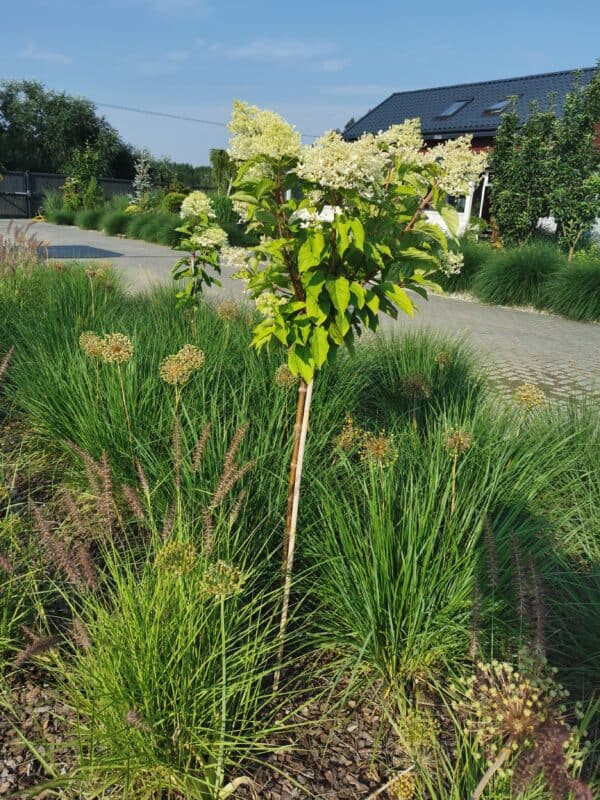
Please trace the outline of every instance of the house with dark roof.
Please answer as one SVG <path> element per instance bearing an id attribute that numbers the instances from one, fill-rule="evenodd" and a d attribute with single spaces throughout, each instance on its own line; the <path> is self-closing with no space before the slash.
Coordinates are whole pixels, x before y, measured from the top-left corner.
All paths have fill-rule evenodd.
<path id="1" fill-rule="evenodd" d="M 344 139 L 355 140 L 365 133 L 376 133 L 408 119 L 420 118 L 424 138 L 429 145 L 466 134 L 473 134 L 473 146 L 480 148 L 492 146 L 502 113 L 509 108 L 512 98 L 516 98 L 516 108 L 522 123 L 528 118 L 531 102 L 535 101 L 543 108 L 547 106 L 548 96 L 554 94 L 557 116 L 561 116 L 565 95 L 572 90 L 577 79 L 584 85 L 590 82 L 596 68 L 588 68 L 580 70 L 563 71 L 514 78 L 399 92 L 393 94 L 344 131 Z"/>
<path id="2" fill-rule="evenodd" d="M 412 118 L 420 118 L 423 137 L 428 147 L 465 134 L 473 135 L 473 148 L 491 149 L 503 114 L 514 101 L 521 123 L 525 122 L 530 112 L 532 102 L 537 102 L 541 108 L 547 108 L 549 96 L 553 97 L 555 112 L 559 118 L 562 114 L 565 97 L 579 81 L 583 86 L 590 82 L 595 72 L 596 68 L 562 71 L 505 79 L 399 92 L 394 93 L 345 130 L 342 136 L 350 142 L 367 133 L 375 134 Z M 490 177 L 487 171 L 479 186 L 475 187 L 467 198 L 455 198 L 460 222 L 459 229 L 464 231 L 472 214 L 489 220 L 489 195 Z M 435 212 L 427 212 L 429 216 L 443 227 L 444 223 Z M 598 128 L 598 143 L 600 147 L 600 122 Z M 550 228 L 555 223 L 550 219 Z"/>

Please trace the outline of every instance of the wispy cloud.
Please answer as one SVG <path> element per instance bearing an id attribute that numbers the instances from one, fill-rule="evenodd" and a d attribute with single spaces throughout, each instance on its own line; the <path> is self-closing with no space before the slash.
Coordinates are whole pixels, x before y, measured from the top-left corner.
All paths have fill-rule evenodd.
<path id="1" fill-rule="evenodd" d="M 252 41 L 235 45 L 231 44 L 215 43 L 210 48 L 212 52 L 225 58 L 233 60 L 246 60 L 260 62 L 289 63 L 319 61 L 321 65 L 340 61 L 334 57 L 336 49 L 335 45 L 327 42 L 311 42 L 289 39 L 257 39 Z"/>
<path id="2" fill-rule="evenodd" d="M 20 52 L 21 57 L 44 62 L 67 65 L 72 63 L 72 58 L 65 54 L 58 52 L 42 49 L 33 42 L 29 42 L 24 49 Z"/>
<path id="3" fill-rule="evenodd" d="M 139 75 L 150 77 L 157 77 L 163 75 L 172 74 L 178 71 L 181 64 L 189 59 L 191 53 L 183 51 L 172 51 L 159 58 L 150 59 L 138 61 L 134 66 Z"/>

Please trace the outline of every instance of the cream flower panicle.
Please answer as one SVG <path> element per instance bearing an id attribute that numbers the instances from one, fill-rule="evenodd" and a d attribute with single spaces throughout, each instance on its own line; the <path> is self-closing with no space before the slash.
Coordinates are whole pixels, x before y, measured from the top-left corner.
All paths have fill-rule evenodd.
<path id="1" fill-rule="evenodd" d="M 442 273 L 449 277 L 450 276 L 460 274 L 464 261 L 464 255 L 461 253 L 456 253 L 450 251 L 442 253 L 440 260 L 440 269 Z"/>
<path id="2" fill-rule="evenodd" d="M 229 150 L 229 154 L 234 161 L 246 161 L 256 156 L 264 156 L 278 160 L 284 157 L 298 157 L 301 147 L 301 138 L 300 133 L 280 116 L 274 112 L 260 109 L 245 102 L 234 101 L 232 116 L 229 125 L 231 135 Z"/>
<path id="3" fill-rule="evenodd" d="M 425 143 L 422 137 L 420 118 L 406 120 L 400 124 L 392 126 L 385 131 L 378 133 L 376 139 L 380 147 L 392 157 L 403 163 L 422 163 L 424 159 L 424 153 Z"/>
<path id="4" fill-rule="evenodd" d="M 295 172 L 302 178 L 329 189 L 353 189 L 367 197 L 372 197 L 375 186 L 381 182 L 386 167 L 387 157 L 384 151 L 379 147 L 376 137 L 368 134 L 353 142 L 346 142 L 340 134 L 334 131 L 329 131 L 311 146 L 303 148 Z"/>
<path id="5" fill-rule="evenodd" d="M 181 205 L 180 215 L 182 219 L 204 215 L 211 219 L 215 219 L 216 215 L 209 197 L 203 191 L 194 191 L 185 197 Z"/>
<path id="6" fill-rule="evenodd" d="M 475 152 L 472 148 L 472 135 L 466 135 L 445 142 L 429 151 L 430 158 L 438 162 L 443 173 L 438 185 L 451 196 L 460 196 L 468 193 L 470 185 L 477 182 L 487 165 L 487 154 L 483 152 Z"/>
<path id="7" fill-rule="evenodd" d="M 218 249 L 228 244 L 228 238 L 227 234 L 223 229 L 216 225 L 212 225 L 204 229 L 200 228 L 196 229 L 190 238 L 190 242 L 195 249 L 200 250 L 206 249 L 211 250 Z"/>

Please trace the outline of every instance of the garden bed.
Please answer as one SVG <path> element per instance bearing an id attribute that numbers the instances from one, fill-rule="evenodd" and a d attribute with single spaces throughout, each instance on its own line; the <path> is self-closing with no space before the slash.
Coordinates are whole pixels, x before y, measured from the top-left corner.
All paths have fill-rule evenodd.
<path id="1" fill-rule="evenodd" d="M 6 589 L 0 599 L 0 656 L 5 692 L 4 794 L 50 779 L 61 796 L 183 799 L 234 796 L 274 798 L 399 798 L 463 800 L 473 794 L 494 751 L 512 736 L 501 724 L 478 737 L 477 703 L 490 702 L 484 686 L 510 693 L 509 666 L 523 671 L 523 704 L 534 694 L 535 721 L 529 745 L 517 738 L 510 772 L 498 771 L 484 796 L 501 800 L 535 753 L 543 766 L 553 752 L 547 737 L 567 735 L 568 759 L 556 762 L 552 780 L 587 797 L 576 775 L 597 788 L 597 725 L 595 699 L 600 641 L 589 615 L 600 601 L 600 497 L 598 408 L 550 404 L 535 387 L 521 387 L 510 404 L 501 403 L 489 388 L 484 370 L 465 345 L 426 333 L 374 339 L 325 367 L 318 379 L 307 451 L 292 608 L 282 664 L 278 658 L 282 531 L 297 386 L 275 351 L 251 351 L 249 317 L 242 307 L 201 304 L 196 312 L 181 312 L 167 288 L 132 297 L 123 292 L 117 275 L 91 277 L 76 266 L 61 272 L 42 266 L 0 278 L 0 352 L 15 351 L 3 375 L 0 423 L 6 444 L 0 455 L 0 547 Z M 551 798 L 543 778 L 534 769 L 526 800 Z M 553 699 L 557 681 L 572 691 L 563 711 Z"/>

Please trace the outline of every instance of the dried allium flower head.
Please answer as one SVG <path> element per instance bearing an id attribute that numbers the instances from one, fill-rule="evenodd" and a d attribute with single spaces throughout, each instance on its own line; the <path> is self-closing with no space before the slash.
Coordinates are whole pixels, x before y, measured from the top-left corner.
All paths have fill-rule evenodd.
<path id="1" fill-rule="evenodd" d="M 453 428 L 448 433 L 445 440 L 445 448 L 454 458 L 467 452 L 470 448 L 473 442 L 473 438 L 472 434 L 464 430 L 457 428 Z"/>
<path id="2" fill-rule="evenodd" d="M 183 576 L 188 574 L 193 571 L 197 563 L 197 551 L 193 544 L 182 542 L 172 541 L 165 544 L 158 553 L 155 560 L 155 566 L 159 570 L 172 575 Z"/>
<path id="3" fill-rule="evenodd" d="M 403 394 L 414 401 L 427 399 L 431 396 L 432 388 L 431 383 L 423 373 L 415 372 L 403 376 L 400 380 L 400 389 Z"/>
<path id="4" fill-rule="evenodd" d="M 159 369 L 159 374 L 162 380 L 166 383 L 173 386 L 181 386 L 186 384 L 191 376 L 192 372 L 187 364 L 177 354 L 166 357 L 161 363 Z"/>
<path id="5" fill-rule="evenodd" d="M 202 577 L 202 588 L 203 592 L 211 596 L 218 597 L 226 597 L 239 594 L 242 590 L 248 576 L 239 568 L 222 560 L 207 566 Z"/>
<path id="6" fill-rule="evenodd" d="M 162 380 L 166 383 L 175 386 L 182 386 L 186 384 L 194 371 L 202 367 L 205 359 L 204 352 L 194 345 L 187 345 L 183 346 L 176 354 L 168 356 L 163 360 L 159 368 L 159 373 Z"/>
<path id="7" fill-rule="evenodd" d="M 101 356 L 106 363 L 115 363 L 120 364 L 128 362 L 131 358 L 133 354 L 133 346 L 130 338 L 124 334 L 118 333 L 114 333 L 104 336 L 103 345 Z"/>
<path id="8" fill-rule="evenodd" d="M 91 280 L 95 278 L 98 274 L 98 270 L 91 268 L 89 268 L 85 270 L 85 272 L 86 276 Z"/>
<path id="9" fill-rule="evenodd" d="M 196 370 L 201 368 L 205 361 L 205 354 L 199 347 L 189 344 L 185 344 L 179 351 L 177 355 L 187 364 L 190 370 Z"/>
<path id="10" fill-rule="evenodd" d="M 231 322 L 239 319 L 242 315 L 242 310 L 238 303 L 231 299 L 227 299 L 218 304 L 215 310 L 218 317 L 224 321 Z"/>
<path id="11" fill-rule="evenodd" d="M 84 353 L 91 358 L 100 358 L 103 356 L 104 344 L 103 338 L 91 331 L 86 331 L 81 334 L 79 338 L 79 344 Z"/>
<path id="12" fill-rule="evenodd" d="M 530 410 L 542 405 L 545 401 L 545 394 L 537 385 L 530 383 L 525 383 L 516 388 L 514 395 L 515 401 L 525 409 Z"/>
<path id="13" fill-rule="evenodd" d="M 365 434 L 365 431 L 359 427 L 355 426 L 352 416 L 348 415 L 344 419 L 344 424 L 341 431 L 335 439 L 335 443 L 342 451 L 348 451 L 360 445 Z"/>
<path id="14" fill-rule="evenodd" d="M 360 449 L 360 457 L 361 461 L 379 464 L 380 466 L 387 467 L 393 465 L 399 456 L 394 437 L 385 433 L 385 430 L 376 434 L 365 431 L 362 437 Z"/>
<path id="15" fill-rule="evenodd" d="M 396 800 L 411 800 L 413 799 L 416 787 L 416 780 L 415 775 L 411 772 L 403 772 L 395 777 L 388 785 L 387 790 L 388 796 Z"/>
<path id="16" fill-rule="evenodd" d="M 510 663 L 494 661 L 490 663 L 478 663 L 476 673 L 468 680 L 467 689 L 454 707 L 465 720 L 467 730 L 473 734 L 476 740 L 484 749 L 489 757 L 495 756 L 500 746 L 509 746 L 515 749 L 522 745 L 532 746 L 537 731 L 550 720 L 557 720 L 563 709 L 559 702 L 569 694 L 550 677 L 540 674 L 539 670 L 526 674 L 516 669 Z"/>
<path id="17" fill-rule="evenodd" d="M 286 364 L 282 364 L 275 369 L 274 380 L 275 384 L 281 388 L 288 389 L 297 385 L 299 379 L 294 375 Z"/>
<path id="18" fill-rule="evenodd" d="M 451 362 L 451 358 L 450 354 L 446 351 L 441 351 L 436 355 L 434 360 L 436 364 L 442 368 L 448 367 Z"/>

